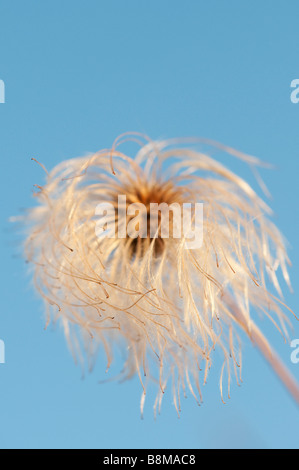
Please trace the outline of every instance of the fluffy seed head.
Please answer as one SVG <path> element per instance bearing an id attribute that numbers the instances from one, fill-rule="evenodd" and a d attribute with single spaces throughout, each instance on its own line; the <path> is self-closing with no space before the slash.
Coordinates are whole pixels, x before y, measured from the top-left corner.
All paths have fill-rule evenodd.
<path id="1" fill-rule="evenodd" d="M 112 148 L 91 155 L 62 162 L 47 175 L 46 184 L 35 194 L 39 204 L 29 211 L 29 232 L 26 244 L 26 257 L 32 263 L 36 288 L 45 300 L 48 322 L 51 318 L 62 321 L 68 342 L 75 356 L 81 358 L 80 340 L 77 334 L 82 337 L 88 357 L 93 357 L 99 344 L 105 349 L 109 368 L 115 347 L 123 348 L 127 354 L 122 374 L 126 378 L 138 373 L 143 388 L 142 403 L 143 408 L 147 380 L 153 380 L 158 384 L 155 408 L 160 406 L 166 383 L 172 383 L 174 404 L 180 410 L 180 394 L 188 389 L 197 400 L 201 401 L 201 384 L 206 381 L 215 347 L 222 352 L 223 358 L 220 386 L 222 395 L 222 376 L 226 369 L 229 384 L 231 372 L 240 380 L 241 360 L 240 343 L 235 326 L 241 327 L 261 348 L 265 354 L 271 354 L 270 346 L 257 328 L 253 319 L 255 311 L 267 316 L 282 332 L 286 331 L 282 303 L 278 299 L 282 294 L 277 274 L 280 269 L 285 280 L 289 284 L 287 266 L 288 260 L 283 239 L 278 229 L 269 219 L 271 211 L 248 184 L 218 161 L 181 140 L 154 142 L 146 138 L 134 159 L 121 152 L 119 146 L 121 140 L 116 141 Z M 112 204 L 115 209 L 116 228 L 120 227 L 118 195 L 126 195 L 125 212 L 131 203 L 143 203 L 147 209 L 147 227 L 150 228 L 149 208 L 151 203 L 203 203 L 203 243 L 199 249 L 186 249 L 186 238 L 162 238 L 160 232 L 155 237 L 119 238 L 97 237 L 95 207 L 103 202 Z M 247 162 L 253 168 L 261 163 L 255 158 L 214 143 L 214 147 Z M 268 284 L 272 284 L 277 294 L 269 293 Z M 133 219 L 132 214 L 125 219 L 126 224 Z M 202 140 L 198 144 L 212 144 Z"/>

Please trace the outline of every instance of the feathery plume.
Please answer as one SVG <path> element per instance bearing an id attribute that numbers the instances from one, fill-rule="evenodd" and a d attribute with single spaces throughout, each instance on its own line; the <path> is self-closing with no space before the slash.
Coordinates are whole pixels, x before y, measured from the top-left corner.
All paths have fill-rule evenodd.
<path id="1" fill-rule="evenodd" d="M 229 388 L 231 373 L 241 382 L 241 342 L 237 330 L 243 330 L 260 349 L 299 403 L 298 386 L 279 360 L 254 320 L 255 313 L 260 313 L 270 319 L 283 335 L 287 335 L 288 308 L 282 301 L 282 292 L 277 275 L 279 268 L 285 281 L 291 289 L 287 268 L 289 263 L 282 235 L 270 219 L 271 210 L 246 182 L 215 159 L 192 148 L 195 143 L 211 145 L 242 160 L 254 169 L 262 164 L 258 159 L 217 143 L 202 139 L 153 141 L 134 132 L 130 137 L 141 146 L 135 159 L 121 152 L 119 145 L 130 138 L 126 133 L 117 139 L 112 147 L 87 156 L 62 162 L 46 175 L 46 182 L 35 194 L 39 204 L 26 215 L 29 231 L 25 247 L 26 257 L 32 264 L 36 289 L 45 300 L 47 319 L 61 320 L 67 340 L 76 358 L 84 360 L 80 347 L 82 337 L 88 357 L 93 358 L 99 344 L 106 350 L 108 370 L 116 346 L 126 348 L 127 355 L 122 374 L 124 379 L 138 373 L 142 387 L 141 409 L 143 409 L 147 382 L 152 379 L 159 385 L 154 410 L 160 408 L 166 384 L 172 382 L 174 404 L 179 414 L 181 393 L 188 389 L 199 404 L 201 400 L 201 384 L 206 381 L 214 349 L 218 348 L 223 353 L 223 365 L 220 377 L 220 388 L 223 401 L 223 375 L 226 368 Z M 175 225 L 173 210 L 169 212 L 169 237 L 162 237 L 163 218 L 158 210 L 158 230 L 152 231 L 151 206 L 165 203 L 168 208 L 203 203 L 202 246 L 187 248 L 187 236 L 173 237 Z M 115 210 L 105 212 L 105 227 L 97 230 L 97 205 Z M 145 236 L 140 235 L 141 220 L 136 224 L 135 214 L 141 204 L 145 209 Z M 117 233 L 115 237 L 103 236 L 110 221 Z M 131 224 L 136 231 L 135 239 L 127 235 L 126 228 Z M 271 294 L 271 283 L 276 293 Z"/>

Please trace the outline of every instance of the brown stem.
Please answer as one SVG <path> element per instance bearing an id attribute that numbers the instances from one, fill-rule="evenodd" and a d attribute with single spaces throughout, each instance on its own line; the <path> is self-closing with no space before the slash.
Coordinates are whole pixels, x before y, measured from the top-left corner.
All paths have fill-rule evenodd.
<path id="1" fill-rule="evenodd" d="M 271 366 L 298 404 L 299 404 L 299 386 L 295 379 L 272 348 L 260 329 L 252 322 L 249 329 L 247 318 L 231 297 L 226 294 L 221 299 L 226 303 L 230 310 L 236 321 L 244 330 L 247 333 L 251 340 L 259 349 Z"/>

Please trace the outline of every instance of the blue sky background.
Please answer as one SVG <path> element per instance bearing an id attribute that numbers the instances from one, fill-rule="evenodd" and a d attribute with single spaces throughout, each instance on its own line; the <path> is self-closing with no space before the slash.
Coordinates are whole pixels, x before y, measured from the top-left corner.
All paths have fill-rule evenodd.
<path id="1" fill-rule="evenodd" d="M 140 420 L 139 405 L 141 390 L 137 379 L 124 383 L 97 384 L 104 377 L 105 361 L 101 355 L 93 372 L 81 380 L 81 371 L 74 364 L 59 327 L 43 330 L 44 323 L 42 303 L 31 289 L 25 266 L 19 255 L 18 239 L 8 222 L 8 217 L 33 204 L 32 186 L 43 182 L 43 171 L 29 159 L 33 156 L 50 168 L 62 160 L 110 146 L 117 135 L 126 131 L 143 131 L 153 138 L 187 136 L 202 136 L 220 141 L 275 164 L 278 170 L 262 172 L 273 197 L 271 202 L 277 223 L 286 235 L 293 264 L 291 274 L 295 295 L 285 292 L 286 302 L 298 313 L 299 272 L 298 217 L 299 105 L 290 102 L 290 82 L 299 76 L 299 1 L 238 1 L 115 0 L 103 1 L 54 0 L 47 2 L 9 0 L 0 4 L 0 77 L 6 84 L 6 104 L 0 104 L 1 212 L 1 294 L 0 337 L 6 344 L 6 364 L 0 364 L 0 447 L 137 448 L 298 447 L 298 408 L 263 359 L 245 338 L 244 347 L 243 386 L 233 385 L 231 400 L 224 406 L 220 399 L 217 363 L 204 390 L 204 405 L 198 408 L 191 397 L 184 401 L 180 421 L 171 402 L 171 393 L 166 394 L 161 416 L 155 422 L 152 413 L 153 396 L 149 396 L 145 408 L 145 420 Z M 268 322 L 264 322 L 264 329 L 294 375 L 299 379 L 299 364 L 291 364 L 290 349 Z M 228 160 L 229 165 L 257 187 L 251 175 L 235 161 Z M 299 325 L 294 323 L 292 338 L 299 338 Z M 115 372 L 122 364 L 116 363 Z"/>

